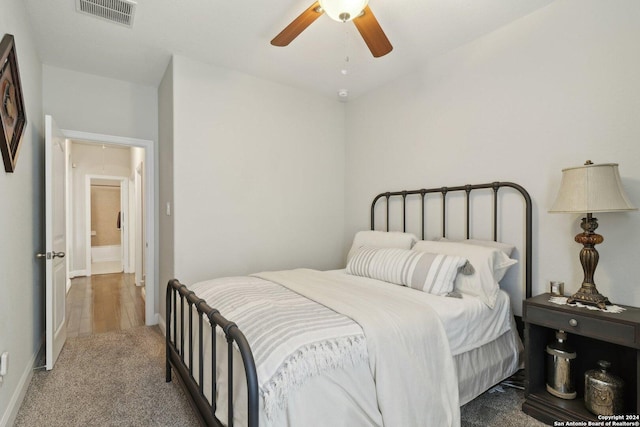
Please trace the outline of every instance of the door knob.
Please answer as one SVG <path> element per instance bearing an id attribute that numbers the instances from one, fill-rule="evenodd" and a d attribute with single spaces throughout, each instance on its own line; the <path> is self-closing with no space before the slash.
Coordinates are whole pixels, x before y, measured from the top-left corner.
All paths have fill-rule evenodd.
<path id="1" fill-rule="evenodd" d="M 57 257 L 62 258 L 66 257 L 64 252 L 58 252 L 52 251 L 54 252 L 41 253 L 37 253 L 36 256 L 38 258 L 43 258 L 50 259 L 55 258 Z"/>

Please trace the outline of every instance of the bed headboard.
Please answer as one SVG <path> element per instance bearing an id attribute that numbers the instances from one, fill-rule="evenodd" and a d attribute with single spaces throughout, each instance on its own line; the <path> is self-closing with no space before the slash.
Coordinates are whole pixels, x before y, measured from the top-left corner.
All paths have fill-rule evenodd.
<path id="1" fill-rule="evenodd" d="M 482 214 L 472 209 L 473 201 L 471 194 L 473 190 L 491 190 L 492 200 L 491 209 L 492 239 L 497 242 L 499 225 L 505 215 L 499 218 L 499 191 L 504 188 L 510 188 L 516 191 L 524 202 L 524 222 L 523 226 L 524 232 L 521 258 L 524 262 L 524 283 L 525 299 L 532 296 L 532 267 L 531 263 L 532 255 L 532 202 L 529 194 L 522 186 L 509 182 L 492 182 L 492 183 L 413 190 L 408 190 L 381 193 L 374 198 L 371 207 L 371 230 L 375 230 L 376 222 L 376 203 L 383 199 L 386 201 L 385 217 L 386 231 L 390 231 L 391 205 L 396 200 L 401 201 L 401 217 L 402 231 L 407 232 L 408 199 L 414 199 L 419 196 L 419 204 L 420 239 L 426 239 L 428 219 L 426 206 L 428 197 L 434 195 L 441 199 L 441 237 L 447 237 L 447 226 L 451 209 L 447 209 L 449 196 L 453 194 L 458 196 L 462 194 L 464 198 L 464 210 L 465 235 L 467 239 L 473 237 L 471 231 L 471 222 L 474 216 Z M 415 203 L 412 203 L 409 208 L 415 208 Z"/>

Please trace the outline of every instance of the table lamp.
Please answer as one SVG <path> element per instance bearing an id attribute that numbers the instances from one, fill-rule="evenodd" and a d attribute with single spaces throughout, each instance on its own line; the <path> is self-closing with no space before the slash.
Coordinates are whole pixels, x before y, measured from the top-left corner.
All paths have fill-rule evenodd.
<path id="1" fill-rule="evenodd" d="M 599 293 L 594 282 L 594 273 L 600 257 L 594 245 L 603 243 L 603 237 L 595 232 L 598 226 L 597 218 L 592 217 L 592 213 L 603 212 L 615 212 L 637 210 L 631 204 L 623 189 L 618 169 L 618 164 L 609 163 L 605 164 L 594 164 L 589 160 L 582 166 L 562 169 L 562 178 L 559 192 L 553 205 L 549 212 L 554 213 L 582 213 L 587 215 L 582 219 L 581 226 L 584 232 L 575 236 L 575 241 L 584 245 L 579 255 L 584 275 L 584 279 L 581 287 L 575 294 L 568 298 L 567 303 L 579 302 L 603 309 L 610 303 L 608 298 Z"/>

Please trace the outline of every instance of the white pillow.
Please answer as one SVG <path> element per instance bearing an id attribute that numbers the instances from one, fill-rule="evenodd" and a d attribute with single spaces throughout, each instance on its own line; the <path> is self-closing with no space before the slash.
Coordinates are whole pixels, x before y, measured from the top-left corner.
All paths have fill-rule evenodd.
<path id="1" fill-rule="evenodd" d="M 456 291 L 478 297 L 490 308 L 494 308 L 499 288 L 498 283 L 503 277 L 509 267 L 518 261 L 511 259 L 502 251 L 498 249 L 462 243 L 443 241 L 419 241 L 412 248 L 417 251 L 421 251 L 461 256 L 469 260 L 475 271 L 469 275 L 458 275 L 454 281 Z"/>
<path id="2" fill-rule="evenodd" d="M 506 255 L 510 257 L 512 253 L 515 250 L 515 246 L 513 245 L 501 242 L 489 240 L 471 239 L 460 240 L 454 239 L 443 238 L 439 238 L 438 241 L 444 241 L 471 244 L 493 248 L 499 249 L 503 251 Z"/>
<path id="3" fill-rule="evenodd" d="M 463 267 L 467 264 L 467 259 L 458 256 L 439 254 L 392 248 L 372 248 L 364 247 L 357 251 L 347 264 L 346 273 L 353 275 L 367 277 L 409 287 L 436 295 L 444 296 L 453 291 L 455 278 Z"/>
<path id="4" fill-rule="evenodd" d="M 389 248 L 410 249 L 418 240 L 414 234 L 401 232 L 389 232 L 368 230 L 366 231 L 360 231 L 356 233 L 350 250 L 347 256 L 347 263 L 360 248 L 365 247 Z"/>

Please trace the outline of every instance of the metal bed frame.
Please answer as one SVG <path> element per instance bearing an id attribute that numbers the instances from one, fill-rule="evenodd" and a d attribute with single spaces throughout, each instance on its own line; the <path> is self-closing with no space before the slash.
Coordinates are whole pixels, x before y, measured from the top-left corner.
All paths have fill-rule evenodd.
<path id="1" fill-rule="evenodd" d="M 532 203 L 529 193 L 521 186 L 511 182 L 491 182 L 493 183 L 424 189 L 381 193 L 374 198 L 371 207 L 371 230 L 375 230 L 375 211 L 376 203 L 383 197 L 386 201 L 386 231 L 389 231 L 390 203 L 391 198 L 402 197 L 402 231 L 406 232 L 406 201 L 408 195 L 421 195 L 421 239 L 424 240 L 426 231 L 425 224 L 426 215 L 425 206 L 427 195 L 440 193 L 442 201 L 442 237 L 446 237 L 447 223 L 447 206 L 446 199 L 448 194 L 464 192 L 465 196 L 466 239 L 470 239 L 470 210 L 471 204 L 470 195 L 473 190 L 486 189 L 492 189 L 492 208 L 493 241 L 498 241 L 498 191 L 502 188 L 512 188 L 519 192 L 525 203 L 525 221 L 524 225 L 525 231 L 524 241 L 525 279 L 525 294 L 527 299 L 532 296 L 532 262 Z"/>
<path id="2" fill-rule="evenodd" d="M 227 340 L 228 363 L 228 427 L 233 426 L 233 347 L 235 342 L 240 352 L 246 375 L 248 399 L 247 403 L 248 419 L 248 427 L 258 427 L 259 419 L 259 394 L 255 362 L 250 346 L 244 335 L 236 324 L 224 318 L 218 310 L 210 306 L 176 279 L 168 281 L 166 296 L 166 382 L 172 381 L 172 367 L 186 389 L 203 424 L 210 426 L 223 426 L 222 422 L 216 418 L 215 413 L 218 403 L 215 398 L 217 387 L 215 376 L 212 380 L 211 389 L 212 403 L 207 400 L 203 387 L 203 378 L 204 364 L 203 334 L 205 326 L 211 330 L 211 372 L 216 372 L 216 331 L 219 326 L 223 332 Z M 378 201 L 384 198 L 386 202 L 386 231 L 389 231 L 390 198 L 402 197 L 402 229 L 406 232 L 406 200 L 408 195 L 421 195 L 421 238 L 425 237 L 425 202 L 428 194 L 440 194 L 442 199 L 442 236 L 446 237 L 447 204 L 445 199 L 449 193 L 464 192 L 466 204 L 466 238 L 470 237 L 470 192 L 479 189 L 493 189 L 493 240 L 497 240 L 498 208 L 498 190 L 504 187 L 515 189 L 522 195 L 525 203 L 525 240 L 524 244 L 525 274 L 525 298 L 531 297 L 532 219 L 532 203 L 528 192 L 520 185 L 509 182 L 491 182 L 493 183 L 381 193 L 374 198 L 371 207 L 371 230 L 375 228 L 375 208 Z M 197 328 L 198 380 L 193 376 L 194 335 L 193 314 L 194 307 L 197 313 Z M 205 316 L 208 320 L 209 326 L 203 325 Z M 185 347 L 185 336 L 187 336 L 187 347 Z M 185 313 L 189 320 L 185 322 Z M 185 323 L 188 329 L 185 335 Z M 187 361 L 184 354 L 188 354 Z"/>

